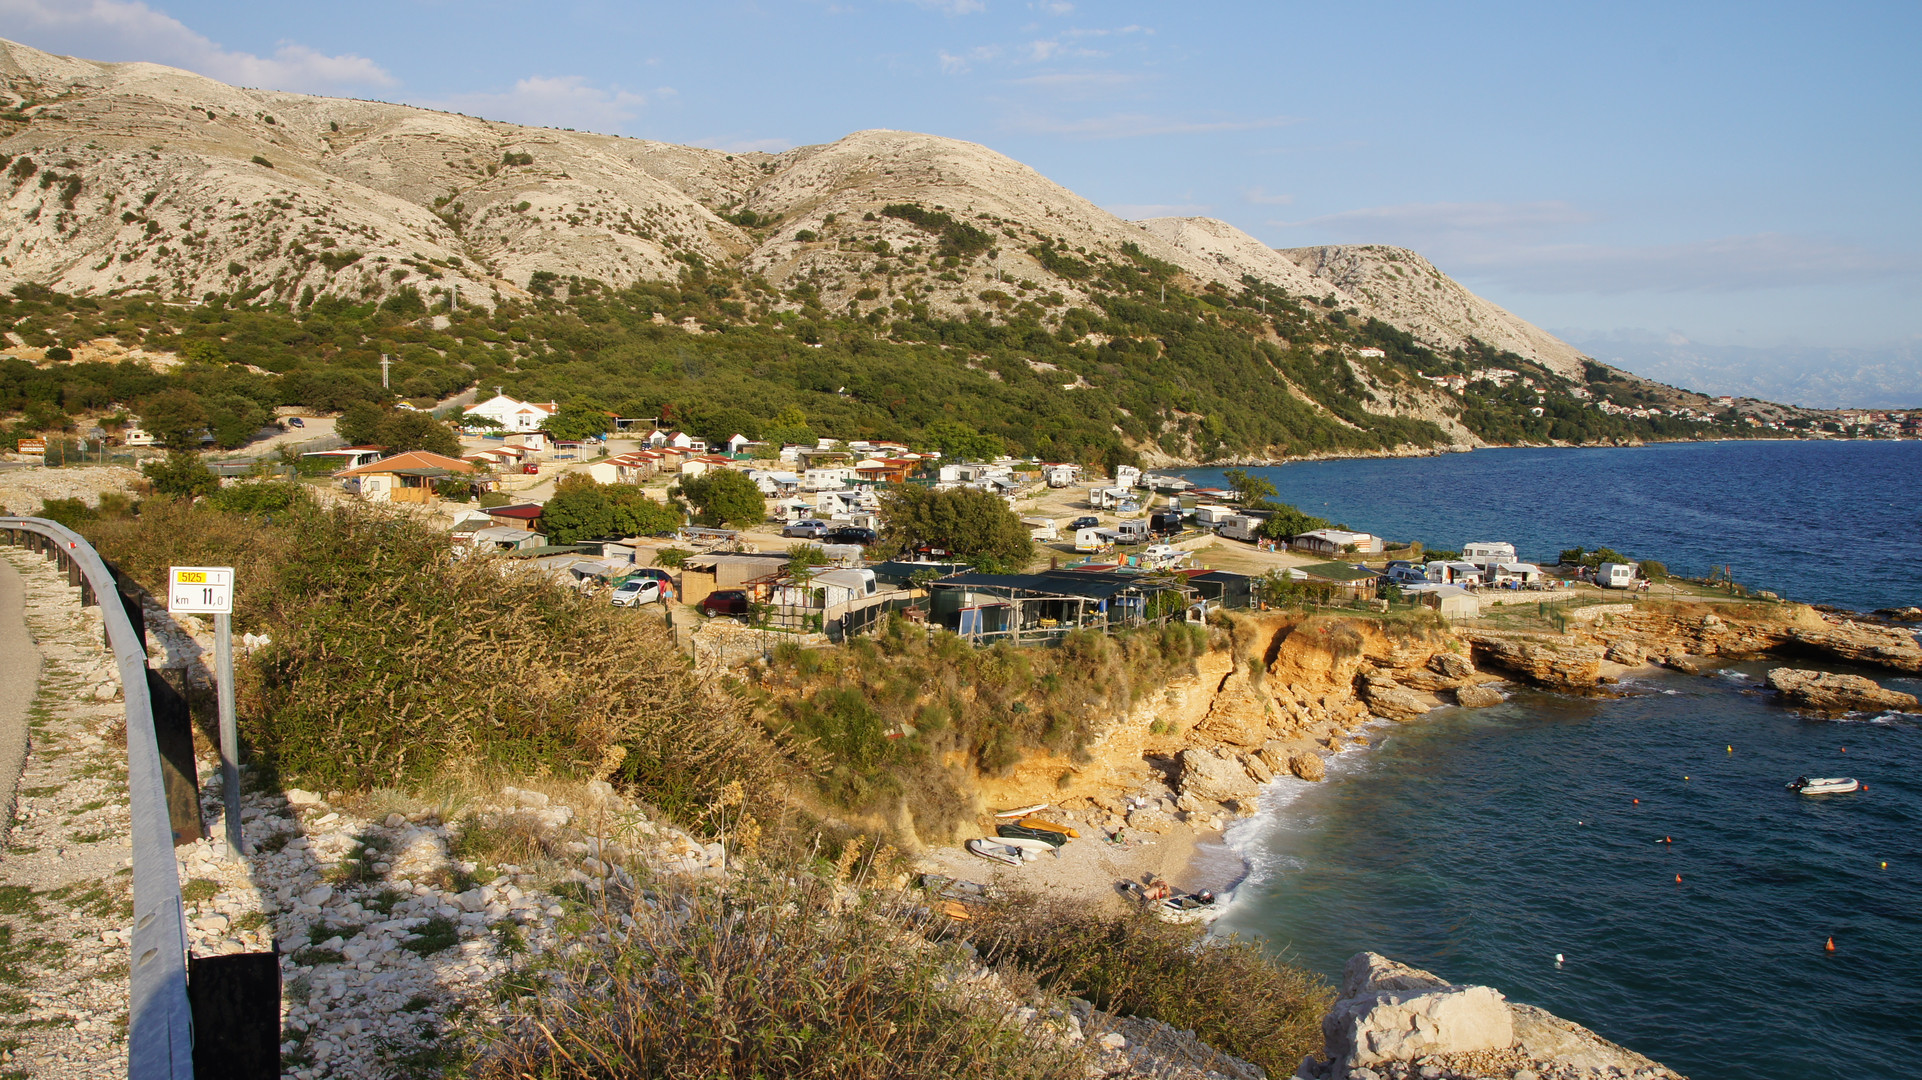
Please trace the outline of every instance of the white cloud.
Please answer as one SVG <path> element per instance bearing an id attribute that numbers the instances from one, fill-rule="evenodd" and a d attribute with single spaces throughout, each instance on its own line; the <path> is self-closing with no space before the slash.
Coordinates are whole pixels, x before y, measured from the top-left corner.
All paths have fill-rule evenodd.
<path id="1" fill-rule="evenodd" d="M 907 0 L 916 6 L 928 10 L 935 10 L 951 16 L 955 16 L 979 13 L 986 10 L 984 0 Z"/>
<path id="2" fill-rule="evenodd" d="M 1063 0 L 1048 0 L 1050 1 L 1031 5 L 1045 14 L 1058 16 L 1070 14 L 1075 10 L 1074 4 Z"/>
<path id="3" fill-rule="evenodd" d="M 519 79 L 509 91 L 468 93 L 424 103 L 432 107 L 493 119 L 532 125 L 594 131 L 617 131 L 637 117 L 650 98 L 646 95 L 621 89 L 594 86 L 580 76 L 531 76 Z M 676 92 L 666 87 L 653 91 L 654 97 L 672 97 Z"/>
<path id="4" fill-rule="evenodd" d="M 1008 125 L 1016 130 L 1034 134 L 1045 134 L 1091 139 L 1125 138 L 1177 134 L 1199 134 L 1255 130 L 1282 126 L 1300 122 L 1296 117 L 1270 117 L 1241 120 L 1193 121 L 1143 114 L 1117 114 L 1073 120 L 1065 120 L 1025 112 L 1012 118 Z"/>
<path id="5" fill-rule="evenodd" d="M 1368 234 L 1389 231 L 1431 238 L 1451 234 L 1540 233 L 1548 229 L 1593 221 L 1595 216 L 1561 201 L 1514 203 L 1419 203 L 1357 209 L 1295 222 L 1273 224 L 1293 226 L 1314 226 L 1344 234 Z"/>
<path id="6" fill-rule="evenodd" d="M 295 91 L 324 92 L 349 88 L 393 85 L 398 81 L 376 62 L 354 54 L 328 55 L 296 42 L 282 42 L 271 57 L 226 49 L 177 20 L 136 0 L 81 0 L 72 3 L 43 0 L 0 0 L 0 34 L 38 47 L 99 60 L 140 60 L 176 66 L 235 85 Z"/>

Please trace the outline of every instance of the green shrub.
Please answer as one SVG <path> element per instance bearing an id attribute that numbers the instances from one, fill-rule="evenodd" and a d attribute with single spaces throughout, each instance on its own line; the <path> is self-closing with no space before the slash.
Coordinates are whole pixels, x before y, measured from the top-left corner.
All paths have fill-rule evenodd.
<path id="1" fill-rule="evenodd" d="M 270 481 L 235 484 L 218 490 L 209 497 L 209 505 L 224 512 L 242 514 L 265 514 L 281 512 L 306 499 L 306 494 L 299 486 L 291 483 Z"/>
<path id="2" fill-rule="evenodd" d="M 510 496 L 502 492 L 496 491 L 486 491 L 481 494 L 478 500 L 478 506 L 484 509 L 508 505 L 513 502 Z"/>
<path id="3" fill-rule="evenodd" d="M 256 154 L 251 157 L 252 163 L 260 165 L 270 169 L 274 168 L 273 163 L 263 156 Z"/>
<path id="4" fill-rule="evenodd" d="M 990 960 L 1019 965 L 1046 987 L 1074 993 L 1106 1011 L 1156 1019 L 1193 1033 L 1213 1048 L 1258 1064 L 1272 1076 L 1289 1076 L 1305 1055 L 1322 1049 L 1320 1022 L 1334 995 L 1316 974 L 1272 961 L 1253 944 L 1238 940 L 1209 939 L 1204 946 L 1196 928 L 1166 924 L 1141 913 L 1115 916 L 1076 901 L 1023 896 L 1001 904 L 974 924 L 976 943 Z"/>
<path id="5" fill-rule="evenodd" d="M 93 520 L 98 516 L 94 508 L 77 498 L 43 500 L 42 506 L 35 516 L 51 520 L 68 527 L 77 529 L 80 525 Z"/>

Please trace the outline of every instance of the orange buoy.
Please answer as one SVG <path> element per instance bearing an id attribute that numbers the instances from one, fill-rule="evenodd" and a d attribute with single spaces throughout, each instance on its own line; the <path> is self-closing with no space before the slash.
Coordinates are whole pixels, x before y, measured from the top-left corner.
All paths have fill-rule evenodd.
<path id="1" fill-rule="evenodd" d="M 1831 936 L 1826 940 L 1825 951 L 1830 952 L 1836 952 L 1836 947 Z"/>
<path id="2" fill-rule="evenodd" d="M 1639 805 L 1639 798 L 1632 799 L 1634 804 Z"/>
<path id="3" fill-rule="evenodd" d="M 1843 747 L 1839 749 L 1841 753 L 1846 753 L 1847 751 L 1847 747 Z"/>
<path id="4" fill-rule="evenodd" d="M 1682 883 L 1682 877 L 1679 873 L 1675 875 L 1675 883 Z"/>
<path id="5" fill-rule="evenodd" d="M 1663 842 L 1666 844 L 1672 844 L 1673 842 L 1671 837 L 1665 836 Z"/>

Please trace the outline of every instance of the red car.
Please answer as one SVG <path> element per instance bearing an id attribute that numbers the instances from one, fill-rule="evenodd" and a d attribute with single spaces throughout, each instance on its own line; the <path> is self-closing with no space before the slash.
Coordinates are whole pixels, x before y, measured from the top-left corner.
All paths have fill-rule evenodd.
<path id="1" fill-rule="evenodd" d="M 539 474 L 540 468 L 537 463 L 523 464 L 522 470 L 523 474 Z"/>
<path id="2" fill-rule="evenodd" d="M 699 607 L 703 614 L 710 616 L 721 615 L 744 615 L 750 612 L 751 603 L 746 592 L 742 590 L 721 590 L 709 594 L 700 602 Z"/>

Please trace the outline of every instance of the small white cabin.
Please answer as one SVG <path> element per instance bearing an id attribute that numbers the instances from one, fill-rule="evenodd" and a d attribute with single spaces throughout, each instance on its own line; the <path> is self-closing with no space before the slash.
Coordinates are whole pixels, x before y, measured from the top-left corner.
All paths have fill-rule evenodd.
<path id="1" fill-rule="evenodd" d="M 1596 580 L 1598 585 L 1608 588 L 1630 588 L 1635 584 L 1638 569 L 1632 564 L 1614 563 L 1602 563 L 1597 571 Z"/>

